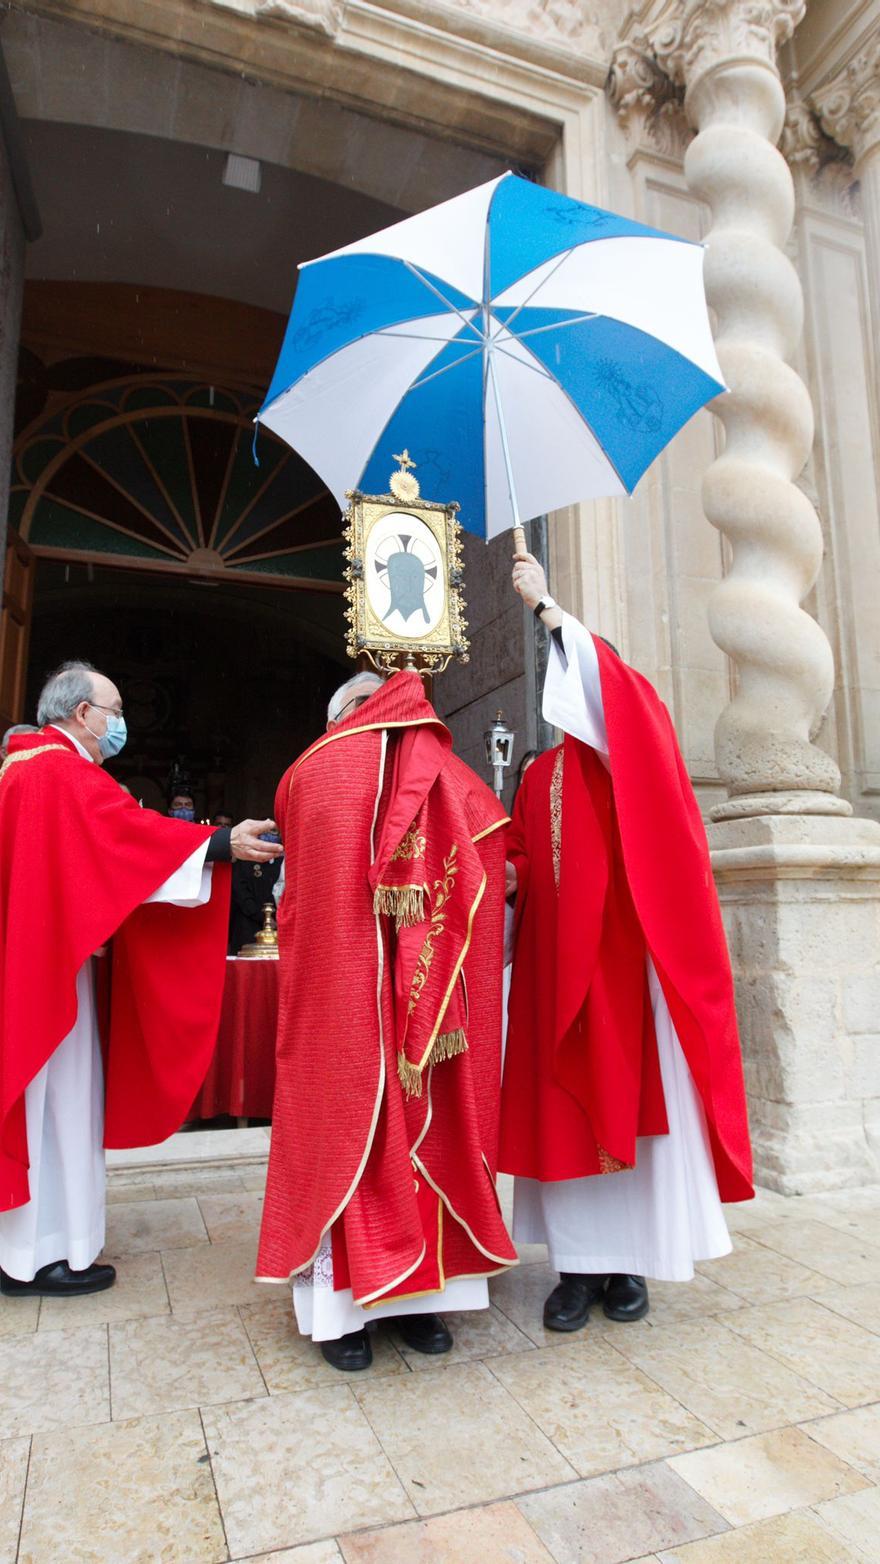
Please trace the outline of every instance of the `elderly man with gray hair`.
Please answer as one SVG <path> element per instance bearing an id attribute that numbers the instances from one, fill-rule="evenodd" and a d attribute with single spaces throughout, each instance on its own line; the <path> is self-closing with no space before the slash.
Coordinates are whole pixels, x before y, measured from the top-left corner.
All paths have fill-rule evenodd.
<path id="1" fill-rule="evenodd" d="M 276 814 L 286 849 L 287 885 L 278 907 L 280 997 L 272 1139 L 257 1271 L 260 1281 L 292 1282 L 297 1325 L 340 1372 L 365 1370 L 373 1357 L 367 1323 L 385 1319 L 412 1351 L 436 1356 L 452 1348 L 452 1334 L 441 1314 L 489 1307 L 487 1277 L 517 1261 L 494 1193 L 500 1072 L 502 938 L 504 914 L 504 811 L 480 778 L 452 753 L 451 735 L 428 701 L 418 674 L 403 670 L 386 679 L 362 670 L 339 687 L 329 702 L 326 732 L 283 774 L 276 797 Z"/>
<path id="2" fill-rule="evenodd" d="M 122 698 L 114 682 L 85 662 L 68 662 L 47 679 L 38 703 L 39 729 L 12 734 L 0 776 L 0 1292 L 65 1297 L 101 1290 L 115 1281 L 114 1267 L 94 1263 L 104 1244 L 104 1148 L 153 1144 L 177 1130 L 201 1083 L 214 1048 L 224 976 L 229 896 L 228 859 L 268 862 L 282 850 L 261 838 L 274 822 L 248 820 L 226 831 L 166 818 L 139 806 L 102 767 L 127 741 Z"/>
<path id="3" fill-rule="evenodd" d="M 335 691 L 328 705 L 327 718 L 327 732 L 331 731 L 340 723 L 361 707 L 384 682 L 379 674 L 368 670 L 361 670 L 346 681 Z"/>

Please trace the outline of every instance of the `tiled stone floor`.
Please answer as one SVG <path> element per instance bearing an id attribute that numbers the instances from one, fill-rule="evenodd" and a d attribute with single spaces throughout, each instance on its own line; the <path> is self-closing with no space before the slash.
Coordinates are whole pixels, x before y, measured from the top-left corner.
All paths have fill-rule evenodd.
<path id="1" fill-rule="evenodd" d="M 112 1175 L 107 1254 L 118 1259 L 119 1283 L 108 1293 L 67 1303 L 0 1300 L 0 1564 L 210 1564 L 251 1558 L 301 1564 L 722 1564 L 843 1564 L 880 1559 L 880 1188 L 796 1200 L 768 1194 L 729 1212 L 736 1250 L 685 1286 L 655 1285 L 649 1319 L 631 1327 L 611 1324 L 598 1313 L 576 1339 L 544 1332 L 539 1310 L 553 1279 L 540 1250 L 527 1250 L 519 1269 L 494 1282 L 490 1312 L 450 1321 L 458 1338 L 453 1354 L 433 1361 L 405 1351 L 390 1328 L 378 1332 L 373 1370 L 351 1378 L 335 1373 L 294 1329 L 288 1293 L 251 1281 L 261 1202 L 261 1169 L 138 1167 Z"/>

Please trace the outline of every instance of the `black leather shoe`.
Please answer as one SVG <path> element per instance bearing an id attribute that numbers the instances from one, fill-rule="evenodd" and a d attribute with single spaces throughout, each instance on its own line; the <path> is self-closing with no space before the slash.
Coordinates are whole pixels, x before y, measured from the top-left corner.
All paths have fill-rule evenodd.
<path id="1" fill-rule="evenodd" d="M 608 1279 L 605 1292 L 604 1313 L 609 1319 L 625 1323 L 634 1322 L 644 1317 L 649 1312 L 649 1300 L 645 1277 L 634 1275 L 612 1274 Z"/>
<path id="2" fill-rule="evenodd" d="M 104 1290 L 112 1286 L 116 1278 L 116 1272 L 114 1266 L 103 1264 L 93 1264 L 83 1271 L 73 1271 L 65 1260 L 61 1260 L 39 1268 L 31 1281 L 22 1281 L 11 1277 L 0 1270 L 0 1294 L 16 1296 L 64 1297 L 79 1296 Z"/>
<path id="3" fill-rule="evenodd" d="M 338 1339 L 320 1343 L 321 1351 L 326 1361 L 337 1369 L 350 1372 L 364 1370 L 370 1367 L 373 1358 L 372 1349 L 366 1328 L 356 1331 L 344 1334 Z"/>
<path id="4" fill-rule="evenodd" d="M 571 1332 L 582 1328 L 587 1323 L 591 1306 L 602 1297 L 607 1279 L 606 1275 L 560 1273 L 560 1281 L 545 1301 L 543 1319 L 545 1328 L 562 1332 Z"/>
<path id="5" fill-rule="evenodd" d="M 431 1313 L 398 1316 L 394 1322 L 405 1343 L 411 1349 L 427 1355 L 439 1355 L 447 1352 L 453 1347 L 453 1338 L 445 1323 L 437 1314 Z"/>

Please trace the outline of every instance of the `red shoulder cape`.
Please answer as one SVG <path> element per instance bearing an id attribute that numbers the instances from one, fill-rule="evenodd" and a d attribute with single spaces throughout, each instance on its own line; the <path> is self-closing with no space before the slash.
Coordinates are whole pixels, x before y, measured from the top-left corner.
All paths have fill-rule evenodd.
<path id="1" fill-rule="evenodd" d="M 428 1242 L 423 1195 L 434 1198 L 434 1277 L 490 1272 L 516 1260 L 500 1216 L 494 1188 L 500 1067 L 500 1001 L 503 904 L 503 811 L 485 785 L 450 753 L 451 737 L 426 700 L 417 675 L 395 675 L 359 711 L 309 749 L 282 778 L 274 807 L 286 848 L 286 890 L 279 907 L 280 1001 L 273 1131 L 257 1275 L 279 1281 L 305 1268 L 337 1220 L 343 1228 L 346 1274 L 358 1302 L 379 1301 L 396 1289 L 418 1290 Z M 334 1275 L 341 1272 L 334 1229 Z"/>
<path id="2" fill-rule="evenodd" d="M 87 762 L 61 732 L 50 728 L 38 734 L 14 736 L 0 780 L 0 1210 L 28 1201 L 28 1155 L 23 1092 L 73 1026 L 76 1015 L 76 976 L 86 959 L 113 939 L 106 1049 L 105 1145 L 119 1147 L 158 1143 L 178 1128 L 206 1072 L 215 1041 L 224 979 L 229 877 L 225 864 L 213 867 L 213 894 L 204 908 L 184 909 L 162 904 L 141 905 L 211 833 L 210 828 L 164 818 L 140 807 L 99 765 Z"/>
<path id="3" fill-rule="evenodd" d="M 753 1195 L 751 1150 L 730 963 L 702 819 L 666 708 L 648 682 L 594 636 L 599 664 L 617 835 L 627 888 L 705 1111 L 720 1194 L 728 1202 Z M 568 866 L 563 860 L 563 894 L 547 897 L 547 863 L 540 865 L 541 852 L 549 857 L 549 792 L 552 757 L 543 758 L 531 767 L 516 805 L 509 852 L 517 867 L 523 896 L 517 907 L 518 934 L 528 961 L 528 945 L 544 938 L 559 981 L 551 1015 L 554 1090 L 569 1089 L 569 1116 L 579 1111 L 570 1093 L 571 1050 L 595 968 L 599 933 L 608 908 L 607 890 L 614 863 L 596 811 L 586 806 L 582 779 L 599 762 L 588 747 L 566 737 L 566 782 L 563 797 L 563 842 L 573 833 Z M 529 984 L 517 983 L 518 953 L 515 957 L 508 1048 L 514 1074 L 504 1087 L 501 1166 L 529 1177 L 548 1176 L 533 1156 L 530 1172 L 523 1163 L 523 1145 L 534 1144 L 534 1130 L 525 1128 L 540 1109 L 540 1100 L 526 1108 L 523 1080 L 517 1081 L 517 1036 L 534 1021 L 529 1012 Z M 543 900 L 542 931 L 529 936 L 524 932 L 530 897 Z M 549 1177 L 572 1177 L 597 1171 L 582 1158 Z M 557 1138 L 557 1148 L 576 1144 L 576 1124 L 566 1122 L 566 1134 Z M 576 777 L 581 791 L 573 821 L 570 781 Z M 612 1006 L 634 996 L 618 987 L 608 995 Z M 554 1107 L 545 1101 L 547 1137 L 552 1136 Z M 611 1082 L 622 1095 L 629 1089 L 622 1070 Z M 539 825 L 541 817 L 548 822 L 546 846 Z M 591 797 L 598 797 L 599 778 L 592 777 Z M 572 918 L 572 906 L 587 910 Z"/>

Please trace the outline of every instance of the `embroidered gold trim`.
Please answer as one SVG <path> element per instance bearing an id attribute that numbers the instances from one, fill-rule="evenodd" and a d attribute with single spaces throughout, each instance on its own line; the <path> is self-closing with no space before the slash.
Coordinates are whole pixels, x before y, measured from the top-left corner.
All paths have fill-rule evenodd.
<path id="1" fill-rule="evenodd" d="M 422 1061 L 422 1067 L 429 1057 L 445 1016 L 452 993 L 461 973 L 471 944 L 474 919 L 482 900 L 488 881 L 488 875 L 484 872 L 480 885 L 469 913 L 466 938 L 451 976 L 443 1002 L 438 1014 L 434 1030 Z"/>
<path id="2" fill-rule="evenodd" d="M 600 1175 L 612 1174 L 623 1171 L 631 1170 L 634 1165 L 620 1160 L 613 1156 L 597 1143 L 597 1149 L 600 1167 L 599 1166 Z"/>
<path id="3" fill-rule="evenodd" d="M 471 838 L 472 844 L 476 844 L 496 831 L 510 823 L 510 816 L 505 816 L 480 832 Z"/>
<path id="4" fill-rule="evenodd" d="M 53 751 L 71 753 L 66 745 L 54 744 L 47 744 L 27 750 L 17 750 L 8 754 L 0 766 L 0 780 L 14 763 L 30 760 L 36 757 Z"/>
<path id="5" fill-rule="evenodd" d="M 390 886 L 379 884 L 374 893 L 373 907 L 374 913 L 394 917 L 397 930 L 405 926 L 413 926 L 425 921 L 425 895 L 428 890 L 427 885 Z"/>
<path id="6" fill-rule="evenodd" d="M 444 875 L 435 881 L 430 917 L 430 924 L 417 963 L 411 985 L 408 1008 L 408 1014 L 412 1014 L 420 998 L 433 961 L 435 940 L 444 932 L 447 913 L 447 903 L 451 895 L 459 866 L 457 859 L 458 849 L 454 843 L 443 863 Z"/>
<path id="7" fill-rule="evenodd" d="M 550 813 L 551 845 L 554 881 L 558 893 L 560 885 L 562 819 L 562 801 L 564 749 L 560 747 L 555 758 L 550 785 Z"/>
<path id="8" fill-rule="evenodd" d="M 392 861 L 411 861 L 423 858 L 426 850 L 426 836 L 413 825 L 405 834 L 392 856 Z"/>

